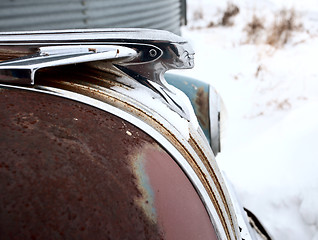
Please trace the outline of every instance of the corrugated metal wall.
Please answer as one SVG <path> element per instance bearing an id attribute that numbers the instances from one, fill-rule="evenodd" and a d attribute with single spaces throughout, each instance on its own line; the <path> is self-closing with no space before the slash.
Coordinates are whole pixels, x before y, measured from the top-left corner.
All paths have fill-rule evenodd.
<path id="1" fill-rule="evenodd" d="M 184 11 L 185 0 L 0 0 L 0 31 L 40 30 L 49 29 L 96 28 L 119 27 L 133 27 L 163 29 L 179 34 L 180 32 L 180 24 L 185 22 Z"/>

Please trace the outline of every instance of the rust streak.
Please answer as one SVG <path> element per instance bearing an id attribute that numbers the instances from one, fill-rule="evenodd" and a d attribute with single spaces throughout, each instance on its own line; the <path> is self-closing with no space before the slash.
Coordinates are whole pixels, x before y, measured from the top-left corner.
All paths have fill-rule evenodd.
<path id="1" fill-rule="evenodd" d="M 197 152 L 199 154 L 200 158 L 208 171 L 214 182 L 215 183 L 219 193 L 220 193 L 221 197 L 222 200 L 225 207 L 226 212 L 229 218 L 231 223 L 231 227 L 234 235 L 236 237 L 235 231 L 231 214 L 230 213 L 229 207 L 227 203 L 225 195 L 218 180 L 214 171 L 207 158 L 200 147 L 199 146 L 190 134 L 190 141 L 189 141 L 193 148 L 197 149 L 196 153 Z M 210 189 L 211 188 L 212 187 L 208 185 Z M 228 236 L 229 238 L 230 240 L 230 236 Z M 212 191 L 211 189 L 209 190 Z"/>
<path id="2" fill-rule="evenodd" d="M 196 95 L 195 104 L 197 105 L 198 113 L 197 111 L 198 117 L 197 115 L 198 119 L 204 128 L 209 128 L 209 115 L 207 114 L 209 111 L 209 96 L 208 92 L 205 92 L 203 87 L 199 88 L 198 89 Z"/>

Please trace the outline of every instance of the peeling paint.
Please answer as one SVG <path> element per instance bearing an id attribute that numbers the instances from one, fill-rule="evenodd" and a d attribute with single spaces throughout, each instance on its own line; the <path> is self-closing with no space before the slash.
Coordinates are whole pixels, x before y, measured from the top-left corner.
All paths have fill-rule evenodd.
<path id="1" fill-rule="evenodd" d="M 157 215 L 156 210 L 154 204 L 154 193 L 147 174 L 145 168 L 145 160 L 144 155 L 142 150 L 138 153 L 136 157 L 134 157 L 133 166 L 134 172 L 136 176 L 137 186 L 140 192 L 141 192 L 141 196 L 135 199 L 136 204 L 140 206 L 144 211 L 146 215 L 152 222 L 156 223 L 157 221 Z"/>
<path id="2" fill-rule="evenodd" d="M 49 239 L 53 236 L 57 239 L 104 239 L 106 235 L 109 240 L 124 239 L 145 239 L 160 240 L 164 239 L 160 229 L 145 213 L 144 209 L 134 201 L 144 194 L 137 188 L 130 159 L 130 152 L 141 151 L 143 143 L 154 143 L 151 138 L 131 124 L 113 115 L 84 104 L 50 95 L 19 90 L 5 89 L 0 94 L 0 130 L 0 239 Z M 127 129 L 134 136 L 140 135 L 137 139 L 126 134 Z M 78 120 L 74 120 L 75 115 Z"/>

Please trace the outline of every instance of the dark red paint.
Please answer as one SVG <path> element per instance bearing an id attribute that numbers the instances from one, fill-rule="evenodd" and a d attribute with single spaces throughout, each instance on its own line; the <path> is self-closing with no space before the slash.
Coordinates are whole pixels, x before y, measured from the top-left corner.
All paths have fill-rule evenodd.
<path id="1" fill-rule="evenodd" d="M 108 113 L 84 104 L 54 96 L 21 90 L 0 89 L 0 239 L 185 239 L 191 232 L 192 236 L 205 236 L 197 239 L 214 239 L 215 234 L 202 203 L 191 184 L 173 160 L 153 139 L 128 122 Z M 144 199 L 147 192 L 138 180 L 138 174 L 134 164 L 142 158 L 144 162 L 144 174 L 148 175 L 150 186 L 155 190 L 164 194 L 155 194 L 154 203 L 157 214 L 155 219 L 151 218 L 145 209 L 137 201 Z M 167 176 L 172 176 L 173 183 L 168 181 Z M 170 208 L 175 208 L 176 212 L 171 212 Z"/>

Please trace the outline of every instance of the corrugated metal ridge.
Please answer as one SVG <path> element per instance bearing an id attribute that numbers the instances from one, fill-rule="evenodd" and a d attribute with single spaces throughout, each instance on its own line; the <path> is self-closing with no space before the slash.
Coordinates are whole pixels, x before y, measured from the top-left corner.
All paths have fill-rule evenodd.
<path id="1" fill-rule="evenodd" d="M 156 29 L 158 28 L 159 29 L 168 29 L 173 27 L 175 27 L 173 28 L 180 27 L 178 20 L 179 20 L 179 16 L 175 16 L 168 21 L 161 22 L 153 25 L 151 26 Z"/>
<path id="2" fill-rule="evenodd" d="M 35 5 L 31 7 L 32 6 L 26 5 L 13 6 L 15 7 L 9 6 L 5 7 L 0 5 L 0 19 L 5 18 L 12 17 L 10 18 L 17 17 L 24 17 L 29 15 L 30 14 L 37 14 L 41 15 L 49 13 L 55 13 L 58 11 L 81 11 L 85 9 L 85 6 L 81 5 L 80 2 L 75 2 L 73 3 L 64 3 L 63 8 L 59 5 L 52 3 L 48 3 L 44 5 L 40 4 Z"/>
<path id="3" fill-rule="evenodd" d="M 170 8 L 170 6 L 165 6 L 163 7 L 158 9 L 156 12 L 148 11 L 143 12 L 142 15 L 138 14 L 139 13 L 129 14 L 130 12 L 125 9 L 121 10 L 123 15 L 118 14 L 118 15 L 111 16 L 110 20 L 109 18 L 109 23 L 114 24 L 127 21 L 128 23 L 132 21 L 133 20 L 137 20 L 136 25 L 140 25 L 139 24 L 138 22 L 152 22 L 156 21 L 157 22 L 162 21 L 166 19 L 175 15 L 176 15 L 176 11 L 167 11 L 167 8 Z M 90 21 L 94 21 L 96 19 L 92 18 L 87 19 Z M 177 8 L 174 10 L 178 10 Z M 128 14 L 123 14 L 126 13 Z"/>
<path id="4" fill-rule="evenodd" d="M 28 6 L 33 3 L 39 4 L 46 5 L 49 3 L 57 4 L 70 3 L 77 2 L 75 3 L 80 3 L 83 5 L 85 5 L 94 2 L 111 2 L 115 5 L 118 3 L 129 3 L 134 2 L 136 3 L 141 2 L 143 3 L 148 2 L 153 0 L 115 0 L 117 1 L 111 0 L 40 0 L 42 1 L 36 0 L 2 0 L 0 3 L 1 6 Z"/>
<path id="5" fill-rule="evenodd" d="M 160 2 L 152 3 L 145 4 L 141 6 L 136 6 L 135 4 L 131 4 L 131 6 L 127 7 L 128 6 L 123 7 L 118 5 L 111 8 L 102 9 L 99 7 L 94 7 L 86 9 L 86 13 L 94 13 L 94 15 L 91 15 L 91 18 L 97 18 L 100 16 L 104 16 L 108 13 L 108 16 L 117 16 L 120 14 L 129 13 L 133 15 L 138 15 L 136 14 L 141 13 L 144 15 L 148 15 L 146 14 L 151 13 L 157 15 L 159 11 L 163 13 L 168 12 L 175 11 L 175 10 L 179 11 L 180 6 L 178 2 L 174 2 L 168 5 L 167 2 L 172 2 L 170 1 L 164 1 Z M 116 12 L 115 10 L 114 12 L 115 8 L 116 6 Z"/>
<path id="6" fill-rule="evenodd" d="M 156 4 L 161 4 L 165 2 L 167 3 L 178 2 L 180 1 L 178 0 L 163 0 L 159 1 L 149 0 L 119 0 L 115 1 L 107 0 L 102 1 L 98 0 L 92 0 L 94 1 L 89 1 L 84 4 L 86 6 L 94 6 L 96 7 L 100 6 L 111 7 L 116 6 L 120 6 L 124 7 L 128 5 L 133 5 L 141 7 L 141 6 L 137 4 L 144 4 L 142 5 L 149 4 L 153 5 Z"/>
<path id="7" fill-rule="evenodd" d="M 151 0 L 119 0 L 115 1 L 105 0 L 70 0 L 66 1 L 54 0 L 17 0 L 13 1 L 7 0 L 1 0 L 0 5 L 0 31 L 27 30 L 52 29 L 75 28 L 117 27 L 142 27 L 168 30 L 178 34 L 180 33 L 181 18 L 180 17 L 181 11 L 180 0 L 163 0 L 159 1 Z"/>
<path id="8" fill-rule="evenodd" d="M 172 13 L 164 15 L 161 15 L 153 16 L 153 18 L 151 18 L 141 19 L 133 23 L 141 27 L 145 27 L 149 25 L 153 26 L 153 24 L 161 23 L 168 18 L 173 17 L 175 15 L 172 11 Z M 133 24 L 129 24 L 126 26 L 130 27 L 133 27 Z"/>
<path id="9" fill-rule="evenodd" d="M 167 2 L 168 3 L 180 6 L 180 2 L 171 0 L 162 0 L 159 2 L 147 1 L 143 0 L 133 1 L 95 1 L 87 2 L 83 5 L 79 0 L 71 2 L 63 2 L 63 5 L 58 5 L 52 1 L 48 3 L 40 3 L 36 2 L 36 5 L 25 4 L 17 5 L 12 6 L 12 5 L 5 6 L 0 1 L 0 18 L 15 17 L 22 17 L 26 16 L 31 13 L 34 14 L 44 15 L 50 13 L 56 13 L 56 11 L 65 12 L 77 11 L 82 10 L 84 15 L 86 11 L 105 11 L 114 14 L 114 8 L 126 9 L 129 7 L 130 11 L 141 11 L 141 9 L 146 9 L 150 10 L 158 7 L 167 6 Z M 141 3 L 143 5 L 137 5 Z"/>
<path id="10" fill-rule="evenodd" d="M 175 22 L 179 25 L 178 21 L 179 17 L 176 11 L 167 11 L 168 6 L 163 8 L 159 8 L 156 13 L 150 12 L 146 12 L 142 15 L 134 14 L 127 14 L 130 12 L 126 10 L 128 9 L 123 9 L 121 13 L 116 16 L 112 17 L 107 21 L 107 25 L 116 24 L 120 23 L 127 22 L 127 27 L 131 27 L 138 26 L 142 27 L 145 24 L 149 24 L 155 22 L 159 22 L 159 27 L 162 22 L 168 18 L 172 18 L 178 22 Z M 25 24 L 27 22 L 30 24 L 34 24 L 43 25 L 47 23 L 53 23 L 63 21 L 78 20 L 82 20 L 83 18 L 81 13 L 71 14 L 58 13 L 53 15 L 47 15 L 45 19 L 41 16 L 28 16 L 24 17 L 24 21 L 23 24 L 19 18 L 1 20 L 1 24 L 5 24 L 7 21 L 9 25 L 13 27 L 18 27 Z M 95 24 L 100 25 L 99 21 L 103 22 L 105 20 L 102 18 L 94 18 L 87 16 L 86 20 L 87 20 L 86 24 L 90 25 L 91 22 Z M 178 10 L 177 5 L 175 5 L 175 10 Z M 125 15 L 119 15 L 124 13 L 128 13 Z M 105 25 L 105 23 L 101 24 Z"/>

